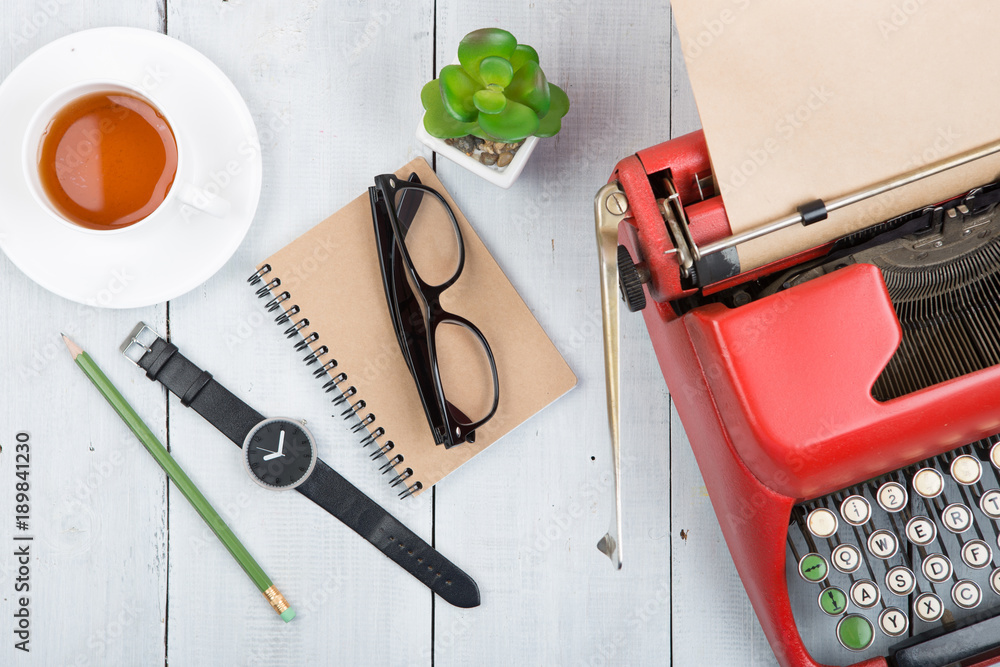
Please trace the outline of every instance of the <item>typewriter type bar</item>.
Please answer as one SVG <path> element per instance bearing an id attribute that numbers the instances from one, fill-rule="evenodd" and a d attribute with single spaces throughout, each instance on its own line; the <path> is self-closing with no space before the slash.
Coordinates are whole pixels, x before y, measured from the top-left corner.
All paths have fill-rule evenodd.
<path id="1" fill-rule="evenodd" d="M 826 219 L 829 213 L 896 189 L 1000 152 L 1000 142 L 995 142 L 984 147 L 967 152 L 946 160 L 916 169 L 903 175 L 828 201 L 818 200 L 800 206 L 796 213 L 751 230 L 706 244 L 700 248 L 694 245 L 689 251 L 696 261 L 708 255 L 725 250 L 797 224 L 810 225 Z"/>
<path id="2" fill-rule="evenodd" d="M 699 131 L 664 144 L 671 151 L 657 151 L 658 147 L 641 152 L 636 156 L 645 167 L 644 154 L 683 151 L 690 154 L 701 154 L 695 163 L 686 155 L 677 169 L 668 167 L 649 174 L 649 183 L 652 187 L 652 200 L 642 202 L 643 208 L 655 210 L 663 226 L 663 233 L 629 249 L 631 262 L 620 262 L 620 274 L 629 274 L 637 267 L 643 281 L 657 300 L 670 302 L 699 293 L 707 295 L 734 284 L 749 281 L 795 264 L 803 258 L 823 254 L 828 246 L 807 250 L 782 262 L 749 271 L 741 271 L 736 246 L 792 226 L 822 223 L 830 213 L 1000 152 L 1000 141 L 939 162 L 930 164 L 866 188 L 830 199 L 805 203 L 789 216 L 737 234 L 732 234 L 722 201 L 715 189 L 703 137 Z M 636 193 L 625 193 L 627 178 L 617 182 L 617 200 L 626 206 L 630 205 L 629 197 Z M 602 202 L 608 193 L 601 193 Z"/>

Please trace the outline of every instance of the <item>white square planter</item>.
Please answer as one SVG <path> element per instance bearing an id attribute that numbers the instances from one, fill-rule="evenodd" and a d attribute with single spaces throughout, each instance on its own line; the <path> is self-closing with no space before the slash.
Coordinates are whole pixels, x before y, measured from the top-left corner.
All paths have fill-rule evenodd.
<path id="1" fill-rule="evenodd" d="M 422 117 L 417 130 L 417 137 L 422 143 L 449 160 L 469 170 L 490 182 L 503 188 L 509 188 L 518 178 L 539 141 L 538 137 L 534 136 L 528 137 L 515 154 L 513 159 L 506 167 L 498 168 L 485 165 L 456 148 L 447 144 L 444 140 L 431 135 L 425 130 Z"/>

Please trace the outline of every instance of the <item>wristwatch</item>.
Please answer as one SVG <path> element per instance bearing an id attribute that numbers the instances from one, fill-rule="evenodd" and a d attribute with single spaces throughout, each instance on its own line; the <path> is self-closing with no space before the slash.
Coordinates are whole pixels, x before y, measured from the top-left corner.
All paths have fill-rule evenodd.
<path id="1" fill-rule="evenodd" d="M 234 395 L 181 354 L 176 346 L 162 338 L 141 321 L 121 345 L 123 355 L 144 370 L 150 380 L 159 381 L 187 407 L 191 407 L 243 450 L 243 466 L 255 482 L 267 488 L 277 490 L 295 489 L 347 525 L 450 604 L 466 608 L 480 605 L 480 594 L 475 581 L 348 481 L 317 457 L 316 441 L 303 422 L 286 418 L 266 418 Z"/>

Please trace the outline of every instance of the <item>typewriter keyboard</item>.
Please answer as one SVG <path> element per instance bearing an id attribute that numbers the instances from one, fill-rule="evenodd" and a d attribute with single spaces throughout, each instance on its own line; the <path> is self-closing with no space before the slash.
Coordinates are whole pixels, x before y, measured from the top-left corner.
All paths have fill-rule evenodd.
<path id="1" fill-rule="evenodd" d="M 932 630 L 953 628 L 1000 612 L 1000 436 L 995 436 L 795 507 L 789 527 L 787 557 L 788 584 L 797 626 L 813 658 L 826 664 L 847 665 L 872 657 L 893 655 L 897 645 Z"/>

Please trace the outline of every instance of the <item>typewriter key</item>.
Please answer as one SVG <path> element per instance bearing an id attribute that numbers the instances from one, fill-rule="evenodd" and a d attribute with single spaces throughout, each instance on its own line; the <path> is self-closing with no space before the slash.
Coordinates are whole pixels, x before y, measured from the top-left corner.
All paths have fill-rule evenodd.
<path id="1" fill-rule="evenodd" d="M 842 589 L 835 587 L 828 587 L 821 592 L 818 598 L 818 602 L 820 607 L 823 612 L 831 616 L 840 616 L 846 611 L 847 605 L 847 596 Z"/>
<path id="2" fill-rule="evenodd" d="M 812 583 L 819 583 L 826 579 L 828 572 L 828 564 L 825 558 L 819 554 L 811 553 L 805 555 L 799 562 L 799 572 L 801 577 L 805 580 Z"/>
<path id="3" fill-rule="evenodd" d="M 897 566 L 888 571 L 885 581 L 887 588 L 893 593 L 898 596 L 904 596 L 908 595 L 914 590 L 916 581 L 915 576 L 911 570 L 904 566 Z"/>
<path id="4" fill-rule="evenodd" d="M 841 505 L 840 510 L 841 515 L 846 522 L 854 526 L 861 526 L 868 522 L 871 516 L 871 507 L 868 501 L 864 497 L 857 495 L 853 495 L 845 499 Z"/>
<path id="5" fill-rule="evenodd" d="M 964 532 L 971 527 L 973 520 L 973 515 L 971 509 L 960 503 L 955 503 L 945 508 L 942 514 L 942 520 L 948 530 L 956 534 Z"/>
<path id="6" fill-rule="evenodd" d="M 868 619 L 860 615 L 852 614 L 841 619 L 837 626 L 837 636 L 842 646 L 851 651 L 862 651 L 870 647 L 874 640 L 874 628 Z"/>
<path id="7" fill-rule="evenodd" d="M 960 484 L 968 486 L 976 483 L 982 478 L 982 467 L 978 459 L 972 456 L 967 455 L 963 455 L 956 458 L 952 463 L 950 468 L 951 476 Z"/>
<path id="8" fill-rule="evenodd" d="M 851 586 L 850 595 L 852 602 L 858 607 L 862 609 L 868 609 L 877 605 L 881 598 L 880 590 L 875 582 L 868 579 L 859 579 Z"/>
<path id="9" fill-rule="evenodd" d="M 907 537 L 912 544 L 919 546 L 925 546 L 933 542 L 937 534 L 937 529 L 936 525 L 926 517 L 920 516 L 911 518 L 906 526 L 905 530 Z"/>
<path id="10" fill-rule="evenodd" d="M 961 554 L 963 560 L 970 568 L 977 569 L 982 569 L 988 566 L 992 560 L 992 552 L 990 547 L 986 542 L 976 539 L 968 542 L 963 546 Z"/>
<path id="11" fill-rule="evenodd" d="M 958 606 L 964 609 L 971 609 L 976 607 L 980 604 L 982 597 L 982 592 L 978 585 L 974 582 L 969 580 L 963 580 L 956 583 L 953 587 L 951 593 L 953 602 Z"/>
<path id="12" fill-rule="evenodd" d="M 914 476 L 912 482 L 915 492 L 919 495 L 925 498 L 934 498 L 941 494 L 943 490 L 944 482 L 943 477 L 940 472 L 932 468 L 925 468 L 918 471 Z"/>
<path id="13" fill-rule="evenodd" d="M 946 581 L 951 577 L 953 570 L 951 562 L 948 558 L 941 554 L 931 554 L 926 557 L 922 564 L 922 571 L 925 577 L 932 583 L 942 583 Z"/>
<path id="14" fill-rule="evenodd" d="M 990 581 L 991 587 L 996 594 L 1000 596 L 1000 567 L 991 573 Z"/>
<path id="15" fill-rule="evenodd" d="M 991 461 L 995 468 L 1000 469 L 1000 442 L 996 443 L 991 450 Z"/>
<path id="16" fill-rule="evenodd" d="M 815 536 L 821 538 L 827 538 L 832 536 L 836 533 L 838 526 L 838 520 L 835 514 L 831 510 L 824 508 L 819 508 L 814 510 L 808 515 L 807 524 L 810 532 Z"/>
<path id="17" fill-rule="evenodd" d="M 877 499 L 880 506 L 888 512 L 895 513 L 900 511 L 908 504 L 908 494 L 905 487 L 895 482 L 888 482 L 880 487 L 877 494 Z"/>
<path id="18" fill-rule="evenodd" d="M 886 530 L 879 530 L 874 532 L 869 536 L 867 544 L 869 552 L 874 556 L 880 559 L 885 560 L 890 558 L 896 554 L 898 550 L 898 539 L 896 535 Z"/>
<path id="19" fill-rule="evenodd" d="M 884 634 L 890 637 L 899 637 L 906 633 L 908 626 L 908 616 L 901 610 L 894 607 L 890 607 L 883 610 L 880 614 L 878 620 L 880 628 Z"/>
<path id="20" fill-rule="evenodd" d="M 913 605 L 914 613 L 922 620 L 926 622 L 935 622 L 942 617 L 944 609 L 943 604 L 938 596 L 932 593 L 924 593 L 916 598 Z"/>
<path id="21" fill-rule="evenodd" d="M 842 573 L 849 574 L 857 571 L 861 563 L 862 555 L 859 549 L 852 545 L 848 544 L 841 544 L 834 549 L 831 557 L 834 567 Z"/>
<path id="22" fill-rule="evenodd" d="M 995 520 L 1000 519 L 1000 490 L 992 489 L 984 494 L 980 499 L 979 505 L 984 514 L 990 518 Z"/>

